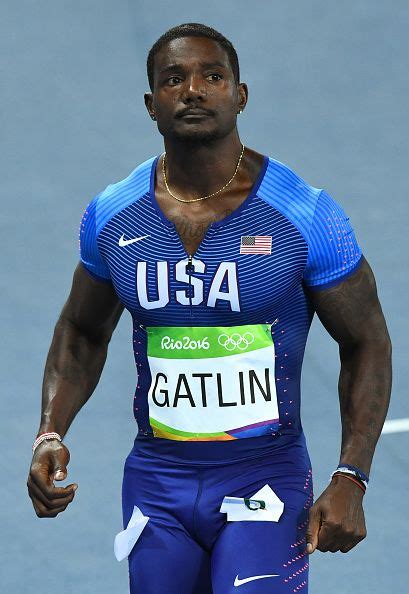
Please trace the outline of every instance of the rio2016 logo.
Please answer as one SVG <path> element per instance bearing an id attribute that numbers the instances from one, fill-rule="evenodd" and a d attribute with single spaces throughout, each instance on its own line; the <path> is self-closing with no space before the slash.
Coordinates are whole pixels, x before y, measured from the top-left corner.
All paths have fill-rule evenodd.
<path id="1" fill-rule="evenodd" d="M 170 337 L 166 335 L 162 337 L 161 342 L 161 348 L 168 350 L 192 350 L 201 349 L 208 350 L 210 347 L 209 342 L 207 337 L 197 340 L 192 339 L 188 336 L 184 336 L 179 339 L 175 339 Z"/>
<path id="2" fill-rule="evenodd" d="M 246 332 L 242 335 L 238 333 L 234 333 L 230 335 L 224 334 L 219 335 L 218 340 L 219 344 L 224 347 L 228 351 L 232 351 L 236 349 L 243 351 L 251 344 L 254 342 L 254 338 L 253 334 L 249 332 Z"/>
<path id="3" fill-rule="evenodd" d="M 209 350 L 210 346 L 208 337 L 207 336 L 200 339 L 194 339 L 188 336 L 183 336 L 179 338 L 173 338 L 167 335 L 164 335 L 161 340 L 161 349 L 166 350 Z M 223 333 L 218 336 L 218 344 L 226 350 L 230 352 L 235 350 L 244 351 L 254 342 L 254 335 L 250 332 L 246 332 L 243 334 L 237 333 L 233 333 L 230 335 Z"/>

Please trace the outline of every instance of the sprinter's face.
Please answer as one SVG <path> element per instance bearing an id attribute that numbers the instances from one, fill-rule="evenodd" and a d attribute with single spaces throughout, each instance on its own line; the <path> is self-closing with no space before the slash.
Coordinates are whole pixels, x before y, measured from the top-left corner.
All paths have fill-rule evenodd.
<path id="1" fill-rule="evenodd" d="M 244 108 L 247 100 L 247 86 L 243 83 L 238 84 L 235 80 L 228 56 L 223 48 L 216 42 L 204 37 L 182 37 L 169 42 L 156 54 L 154 64 L 154 92 L 145 94 L 145 103 L 150 114 L 155 116 L 159 130 L 163 136 L 175 137 L 181 140 L 203 142 L 224 137 L 235 128 L 238 111 Z"/>

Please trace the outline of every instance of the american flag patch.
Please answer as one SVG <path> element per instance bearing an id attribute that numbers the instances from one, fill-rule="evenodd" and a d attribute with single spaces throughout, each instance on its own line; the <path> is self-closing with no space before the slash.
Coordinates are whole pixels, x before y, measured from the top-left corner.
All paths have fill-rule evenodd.
<path id="1" fill-rule="evenodd" d="M 271 254 L 272 244 L 272 236 L 241 236 L 240 249 L 240 254 Z"/>

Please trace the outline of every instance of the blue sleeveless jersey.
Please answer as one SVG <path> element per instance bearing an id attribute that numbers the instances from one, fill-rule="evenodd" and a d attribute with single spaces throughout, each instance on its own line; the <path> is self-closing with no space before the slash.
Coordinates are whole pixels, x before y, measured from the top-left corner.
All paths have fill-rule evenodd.
<path id="1" fill-rule="evenodd" d="M 142 163 L 124 180 L 109 186 L 91 201 L 83 216 L 80 231 L 80 255 L 83 266 L 97 280 L 112 283 L 119 298 L 132 315 L 134 353 L 138 376 L 133 405 L 139 436 L 185 441 L 229 441 L 250 437 L 300 433 L 300 375 L 306 340 L 314 312 L 306 296 L 305 287 L 321 291 L 346 279 L 358 267 L 362 255 L 347 217 L 341 207 L 324 191 L 310 186 L 285 165 L 267 156 L 251 192 L 242 204 L 227 217 L 210 225 L 196 253 L 187 254 L 173 224 L 164 215 L 155 199 L 154 185 L 157 156 Z"/>

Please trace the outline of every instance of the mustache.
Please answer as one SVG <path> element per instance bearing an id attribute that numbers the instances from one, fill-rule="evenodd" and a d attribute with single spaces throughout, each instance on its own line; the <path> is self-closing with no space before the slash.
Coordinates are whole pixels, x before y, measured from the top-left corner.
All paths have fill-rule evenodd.
<path id="1" fill-rule="evenodd" d="M 202 113 L 208 115 L 214 115 L 214 112 L 211 111 L 206 109 L 201 108 L 201 107 L 192 106 L 181 110 L 175 114 L 175 118 L 180 118 L 187 114 L 188 114 L 193 111 L 193 112 Z"/>

